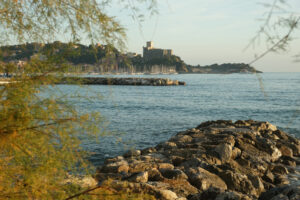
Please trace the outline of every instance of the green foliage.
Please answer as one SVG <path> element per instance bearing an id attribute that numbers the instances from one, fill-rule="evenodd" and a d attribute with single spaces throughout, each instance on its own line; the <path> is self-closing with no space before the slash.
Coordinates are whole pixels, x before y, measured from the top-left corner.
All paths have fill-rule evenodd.
<path id="1" fill-rule="evenodd" d="M 104 181 L 101 186 L 97 186 L 81 192 L 74 195 L 66 199 L 66 200 L 75 199 L 95 199 L 116 200 L 121 200 L 125 199 L 132 200 L 155 200 L 154 192 L 146 189 L 145 188 L 143 189 L 141 185 L 139 187 L 137 182 L 137 186 L 133 189 L 131 184 L 131 186 L 129 186 L 128 182 L 119 182 L 117 183 L 112 180 L 107 180 L 109 181 Z"/>
<path id="2" fill-rule="evenodd" d="M 177 71 L 185 71 L 184 68 L 185 64 L 180 57 L 174 55 L 170 56 L 165 56 L 161 58 L 154 58 L 150 60 L 146 60 L 140 56 L 129 58 L 114 47 L 107 45 L 92 45 L 86 46 L 81 44 L 75 43 L 64 43 L 56 41 L 56 42 L 43 45 L 39 43 L 29 43 L 21 45 L 6 46 L 0 47 L 0 48 L 5 55 L 3 53 L 3 61 L 7 62 L 19 60 L 29 61 L 33 57 L 37 55 L 42 55 L 57 60 L 61 60 L 65 62 L 69 63 L 73 65 L 80 65 L 87 64 L 94 65 L 95 69 L 97 67 L 95 65 L 100 64 L 105 65 L 105 62 L 114 62 L 121 68 L 127 69 L 131 66 L 140 67 L 156 65 L 176 66 Z"/>
<path id="3" fill-rule="evenodd" d="M 105 13 L 105 8 L 109 5 L 108 1 L 84 0 L 3 0 L 0 4 L 0 23 L 1 45 L 17 41 L 21 43 L 34 42 L 26 45 L 11 46 L 0 51 L 0 73 L 8 73 L 13 76 L 8 80 L 10 84 L 0 84 L 0 199 L 63 199 L 80 192 L 83 188 L 75 183 L 66 183 L 66 179 L 71 175 L 75 176 L 88 174 L 92 169 L 86 159 L 87 154 L 80 146 L 80 137 L 94 137 L 100 135 L 99 126 L 101 119 L 100 113 L 92 113 L 88 114 L 80 113 L 61 96 L 54 96 L 57 92 L 56 82 L 63 77 L 70 67 L 66 58 L 74 59 L 78 62 L 82 62 L 81 58 L 82 52 L 88 52 L 89 59 L 93 59 L 92 54 L 102 56 L 103 52 L 93 47 L 89 47 L 87 51 L 84 46 L 79 46 L 78 52 L 74 51 L 73 44 L 87 38 L 93 45 L 95 41 L 108 45 L 106 56 L 116 47 L 124 47 L 125 35 L 124 28 L 112 17 Z M 41 42 L 51 41 L 62 34 L 66 35 L 72 42 L 66 45 L 54 41 L 53 46 L 41 45 Z M 17 49 L 14 59 L 26 58 L 27 63 L 21 65 L 3 62 L 5 57 L 10 55 Z M 62 53 L 56 50 L 62 48 Z M 149 1 L 144 0 L 140 3 Z"/>
<path id="4" fill-rule="evenodd" d="M 175 65 L 178 63 L 184 62 L 177 56 L 173 55 L 169 56 L 165 56 L 161 58 L 154 58 L 150 60 L 145 60 L 144 62 L 147 66 L 147 64 L 152 65 L 158 64 L 159 65 L 166 65 L 170 66 Z"/>
<path id="5" fill-rule="evenodd" d="M 3 61 L 7 62 L 20 60 L 24 61 L 28 61 L 37 54 L 42 55 L 49 57 L 59 57 L 65 61 L 74 64 L 93 64 L 97 63 L 101 59 L 105 58 L 108 52 L 117 54 L 120 52 L 115 49 L 112 49 L 106 45 L 100 45 L 98 46 L 94 45 L 86 46 L 81 44 L 75 43 L 64 43 L 56 41 L 57 42 L 44 44 L 40 43 L 29 43 L 21 45 L 2 46 L 0 48 L 3 53 Z"/>
<path id="6" fill-rule="evenodd" d="M 0 2 L 0 7 L 1 33 L 3 41 L 9 41 L 16 38 L 19 42 L 30 41 L 46 41 L 51 40 L 60 34 L 69 34 L 73 41 L 84 39 L 88 39 L 94 41 L 102 41 L 108 44 L 120 45 L 124 45 L 124 40 L 125 34 L 124 29 L 114 18 L 107 15 L 104 11 L 109 2 L 103 1 L 89 0 L 75 0 L 71 1 L 61 0 L 4 0 Z"/>
<path id="7" fill-rule="evenodd" d="M 10 79 L 11 83 L 0 86 L 0 153 L 1 157 L 0 164 L 0 198 L 27 199 L 27 198 L 42 199 L 60 199 L 66 197 L 72 193 L 74 189 L 71 185 L 63 183 L 69 173 L 75 174 L 88 172 L 88 162 L 85 160 L 86 154 L 79 146 L 80 142 L 79 138 L 83 133 L 87 133 L 91 136 L 98 133 L 97 124 L 101 119 L 97 114 L 81 115 L 73 108 L 66 103 L 63 98 L 59 98 L 55 96 L 49 96 L 52 92 L 46 88 L 59 78 L 59 71 L 53 67 L 53 63 L 48 61 L 33 60 L 20 71 L 13 69 L 14 76 Z M 56 76 L 49 76 L 45 74 L 47 69 L 47 73 L 56 72 Z M 0 66 L 3 68 L 7 68 L 14 65 L 9 64 Z"/>

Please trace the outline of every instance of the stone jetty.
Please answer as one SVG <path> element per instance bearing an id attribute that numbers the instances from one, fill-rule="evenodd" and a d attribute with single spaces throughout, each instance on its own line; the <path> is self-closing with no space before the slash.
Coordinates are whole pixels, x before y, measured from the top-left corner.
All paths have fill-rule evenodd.
<path id="1" fill-rule="evenodd" d="M 63 79 L 57 84 L 77 84 L 79 83 L 85 85 L 124 85 L 145 86 L 168 86 L 185 85 L 186 83 L 181 81 L 175 80 L 171 80 L 167 78 L 131 78 L 101 77 L 68 77 Z"/>
<path id="2" fill-rule="evenodd" d="M 108 184 L 116 190 L 132 191 L 154 195 L 156 199 L 175 200 L 248 200 L 252 199 L 267 200 L 300 200 L 299 169 L 300 141 L 269 123 L 250 120 L 236 122 L 220 120 L 204 122 L 195 128 L 180 132 L 169 140 L 161 143 L 156 146 L 140 150 L 131 149 L 122 156 L 107 159 L 104 165 L 99 167 L 95 177 L 101 186 Z"/>

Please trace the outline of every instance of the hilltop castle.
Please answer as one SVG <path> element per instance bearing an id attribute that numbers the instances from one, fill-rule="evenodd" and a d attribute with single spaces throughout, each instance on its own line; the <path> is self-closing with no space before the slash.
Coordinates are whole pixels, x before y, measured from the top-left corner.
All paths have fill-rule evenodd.
<path id="1" fill-rule="evenodd" d="M 146 47 L 143 47 L 143 57 L 145 60 L 149 60 L 159 58 L 163 58 L 165 56 L 171 56 L 173 53 L 174 52 L 170 49 L 160 49 L 154 48 L 153 42 L 152 41 L 148 41 L 146 44 Z"/>

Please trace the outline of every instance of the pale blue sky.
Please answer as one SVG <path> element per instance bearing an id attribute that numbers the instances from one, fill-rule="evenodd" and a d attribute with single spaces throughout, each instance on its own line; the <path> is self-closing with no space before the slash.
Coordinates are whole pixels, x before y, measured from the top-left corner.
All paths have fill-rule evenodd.
<path id="1" fill-rule="evenodd" d="M 178 55 L 187 63 L 194 64 L 207 65 L 215 63 L 242 62 L 247 63 L 253 60 L 255 54 L 258 54 L 263 51 L 265 46 L 263 42 L 254 49 L 251 48 L 244 52 L 243 50 L 258 30 L 261 23 L 258 19 L 268 10 L 258 3 L 260 2 L 267 3 L 273 2 L 273 0 L 174 0 L 158 0 L 159 15 L 150 17 L 145 15 L 146 20 L 142 23 L 142 27 L 140 30 L 138 23 L 134 21 L 128 15 L 128 11 L 120 11 L 116 4 L 110 10 L 111 14 L 116 15 L 122 24 L 127 28 L 128 42 L 128 51 L 142 53 L 142 48 L 148 40 L 152 40 L 155 47 L 173 49 L 174 54 Z M 300 63 L 294 63 L 292 56 L 300 52 L 300 39 L 295 38 L 289 52 L 282 54 L 270 54 L 253 64 L 254 67 L 265 72 L 270 71 L 278 72 L 279 71 L 295 71 L 300 72 Z M 292 10 L 300 15 L 300 0 L 288 0 L 290 6 L 289 10 Z M 299 29 L 293 36 L 298 38 L 300 35 Z"/>

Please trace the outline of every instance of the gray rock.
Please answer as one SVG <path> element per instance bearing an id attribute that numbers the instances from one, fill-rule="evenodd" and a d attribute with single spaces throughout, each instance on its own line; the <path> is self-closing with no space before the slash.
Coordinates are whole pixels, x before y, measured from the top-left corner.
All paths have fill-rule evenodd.
<path id="1" fill-rule="evenodd" d="M 135 182 L 144 183 L 148 182 L 148 172 L 140 172 L 142 173 L 138 173 L 134 174 L 127 179 L 128 181 Z"/>
<path id="2" fill-rule="evenodd" d="M 274 162 L 278 160 L 282 155 L 281 151 L 278 150 L 280 149 L 276 148 L 278 147 L 272 146 L 272 149 L 273 151 L 271 155 L 271 160 Z"/>
<path id="3" fill-rule="evenodd" d="M 136 188 L 141 192 L 152 194 L 158 194 L 156 198 L 178 200 L 187 198 L 191 200 L 227 200 L 232 199 L 245 200 L 258 198 L 261 200 L 287 198 L 291 200 L 298 200 L 300 195 L 298 187 L 285 186 L 290 183 L 287 174 L 294 179 L 292 185 L 298 182 L 296 175 L 298 171 L 297 167 L 300 163 L 296 155 L 300 155 L 300 144 L 299 140 L 279 130 L 268 122 L 260 122 L 251 120 L 234 122 L 221 120 L 202 123 L 199 127 L 178 133 L 168 141 L 162 143 L 153 148 L 148 148 L 141 151 L 137 150 L 130 150 L 122 156 L 108 159 L 103 167 L 99 168 L 96 175 L 97 180 L 101 182 L 108 179 L 128 181 L 129 189 Z M 277 187 L 282 184 L 285 187 Z"/>
<path id="4" fill-rule="evenodd" d="M 160 171 L 155 168 L 152 169 L 148 171 L 148 180 L 151 181 L 163 181 L 164 178 L 160 172 Z"/>
<path id="5" fill-rule="evenodd" d="M 146 148 L 141 151 L 142 156 L 143 155 L 156 152 L 156 149 L 152 147 L 148 147 L 150 148 Z"/>
<path id="6" fill-rule="evenodd" d="M 170 159 L 171 157 L 171 161 L 174 166 L 178 166 L 184 162 L 185 160 L 186 159 L 180 156 L 171 156 Z"/>
<path id="7" fill-rule="evenodd" d="M 244 194 L 238 192 L 232 191 L 227 191 L 217 188 L 212 187 L 207 190 L 201 193 L 195 194 L 190 197 L 189 200 L 251 200 L 253 199 Z"/>
<path id="8" fill-rule="evenodd" d="M 251 199 L 247 196 L 237 192 L 233 191 L 227 191 L 223 193 L 222 193 L 217 196 L 215 200 L 251 200 L 252 198 Z"/>
<path id="9" fill-rule="evenodd" d="M 232 152 L 231 158 L 234 159 L 238 158 L 238 156 L 239 158 L 241 154 L 241 150 L 239 148 L 235 147 L 233 147 Z"/>
<path id="10" fill-rule="evenodd" d="M 137 156 L 141 155 L 141 151 L 139 150 L 132 149 L 128 151 L 123 155 L 125 158 Z"/>
<path id="11" fill-rule="evenodd" d="M 278 128 L 274 125 L 268 122 L 266 122 L 267 128 L 268 129 L 272 131 L 276 131 L 277 129 Z"/>
<path id="12" fill-rule="evenodd" d="M 124 160 L 120 160 L 122 161 L 113 162 L 115 163 L 110 163 L 106 165 L 99 169 L 100 172 L 109 173 L 119 173 L 123 172 L 127 173 L 129 169 L 128 162 Z"/>
<path id="13" fill-rule="evenodd" d="M 299 200 L 300 194 L 300 185 L 283 185 L 285 186 L 281 186 L 270 189 L 270 190 L 263 193 L 261 195 L 259 198 L 259 200 L 269 200 L 276 197 L 276 198 L 281 196 L 281 197 L 285 198 L 285 196 L 287 196 L 289 200 Z"/>
<path id="14" fill-rule="evenodd" d="M 275 174 L 279 174 L 283 175 L 284 174 L 288 174 L 289 173 L 287 168 L 285 166 L 281 165 L 275 165 L 272 170 L 273 173 Z"/>
<path id="15" fill-rule="evenodd" d="M 287 156 L 281 156 L 279 160 L 278 159 L 279 163 L 285 164 L 283 165 L 295 167 L 297 166 L 297 160 L 291 157 Z"/>
<path id="16" fill-rule="evenodd" d="M 215 150 L 218 154 L 220 159 L 221 159 L 222 162 L 225 162 L 231 159 L 232 153 L 232 146 L 228 144 L 226 144 L 222 143 L 224 144 L 219 144 L 215 149 Z"/>
<path id="17" fill-rule="evenodd" d="M 249 176 L 248 174 L 248 178 L 251 182 L 253 186 L 257 191 L 257 192 L 259 195 L 262 191 L 263 193 L 265 189 L 263 184 L 260 178 L 260 177 L 252 175 L 251 173 Z"/>
<path id="18" fill-rule="evenodd" d="M 300 156 L 300 144 L 299 144 L 290 143 L 286 145 L 289 146 L 293 151 L 293 156 Z"/>
<path id="19" fill-rule="evenodd" d="M 256 139 L 256 147 L 262 151 L 264 151 L 268 153 L 271 157 L 271 161 L 274 162 L 278 160 L 282 155 L 281 151 L 275 146 L 274 141 L 272 141 L 266 138 L 262 138 L 260 137 Z"/>
<path id="20" fill-rule="evenodd" d="M 243 193 L 257 196 L 259 195 L 259 191 L 254 188 L 251 182 L 247 177 L 248 176 L 238 173 L 233 173 L 232 171 L 226 170 L 220 174 L 220 177 L 224 180 L 227 185 L 228 189 L 236 191 Z"/>
<path id="21" fill-rule="evenodd" d="M 198 167 L 201 166 L 201 165 L 203 161 L 202 161 L 198 158 L 191 158 L 191 159 L 184 161 L 186 162 L 181 163 L 180 167 L 181 166 L 182 166 L 187 169 L 194 167 Z"/>
<path id="22" fill-rule="evenodd" d="M 191 195 L 189 199 L 190 200 L 215 200 L 218 195 L 225 192 L 225 190 L 223 189 L 212 187 L 210 187 L 210 188 L 203 192 L 196 194 Z"/>
<path id="23" fill-rule="evenodd" d="M 275 178 L 273 174 L 268 170 L 264 175 L 262 178 L 264 178 L 262 179 L 270 183 L 274 183 Z"/>
<path id="24" fill-rule="evenodd" d="M 227 189 L 227 185 L 225 183 L 221 178 L 214 174 L 202 168 L 198 167 L 199 168 L 192 168 L 190 169 L 186 172 L 188 176 L 189 180 L 189 182 L 197 188 L 204 191 L 211 187 L 213 187 L 220 188 L 225 190 Z"/>
<path id="25" fill-rule="evenodd" d="M 154 159 L 150 156 L 146 155 L 142 156 L 141 155 L 140 159 L 145 162 L 150 162 Z"/>
<path id="26" fill-rule="evenodd" d="M 276 175 L 275 178 L 274 183 L 277 185 L 286 185 L 290 183 L 290 181 L 289 181 L 287 176 L 285 175 Z"/>
<path id="27" fill-rule="evenodd" d="M 113 163 L 116 162 L 124 160 L 124 157 L 122 156 L 118 156 L 114 158 L 109 158 L 105 160 L 105 164 Z"/>
<path id="28" fill-rule="evenodd" d="M 288 196 L 281 194 L 279 194 L 270 199 L 271 200 L 289 200 Z"/>
<path id="29" fill-rule="evenodd" d="M 159 190 L 158 192 L 160 197 L 163 199 L 168 200 L 176 200 L 178 198 L 177 194 L 169 190 Z"/>
<path id="30" fill-rule="evenodd" d="M 284 156 L 293 157 L 293 150 L 290 148 L 284 145 L 283 144 L 280 148 L 279 146 L 279 149 L 282 155 Z"/>
<path id="31" fill-rule="evenodd" d="M 272 133 L 276 135 L 281 139 L 284 140 L 288 140 L 289 137 L 288 137 L 287 133 L 284 132 L 280 130 L 277 130 Z"/>
<path id="32" fill-rule="evenodd" d="M 166 178 L 171 179 L 188 179 L 188 177 L 182 170 L 178 169 L 161 169 L 160 171 L 162 175 Z"/>
<path id="33" fill-rule="evenodd" d="M 172 149 L 177 147 L 176 143 L 172 142 L 165 142 L 158 145 L 158 147 L 160 147 L 164 149 Z"/>
<path id="34" fill-rule="evenodd" d="M 157 166 L 158 164 L 158 169 L 174 169 L 174 165 L 173 165 L 169 163 L 158 163 Z"/>
<path id="35" fill-rule="evenodd" d="M 191 136 L 187 135 L 177 135 L 173 137 L 170 139 L 170 141 L 175 142 L 184 143 L 188 143 L 192 141 L 193 139 Z"/>
<path id="36" fill-rule="evenodd" d="M 134 160 L 129 164 L 129 168 L 128 172 L 131 173 L 143 172 L 151 169 L 156 167 L 156 164 L 153 162 L 146 162 L 138 160 Z"/>

